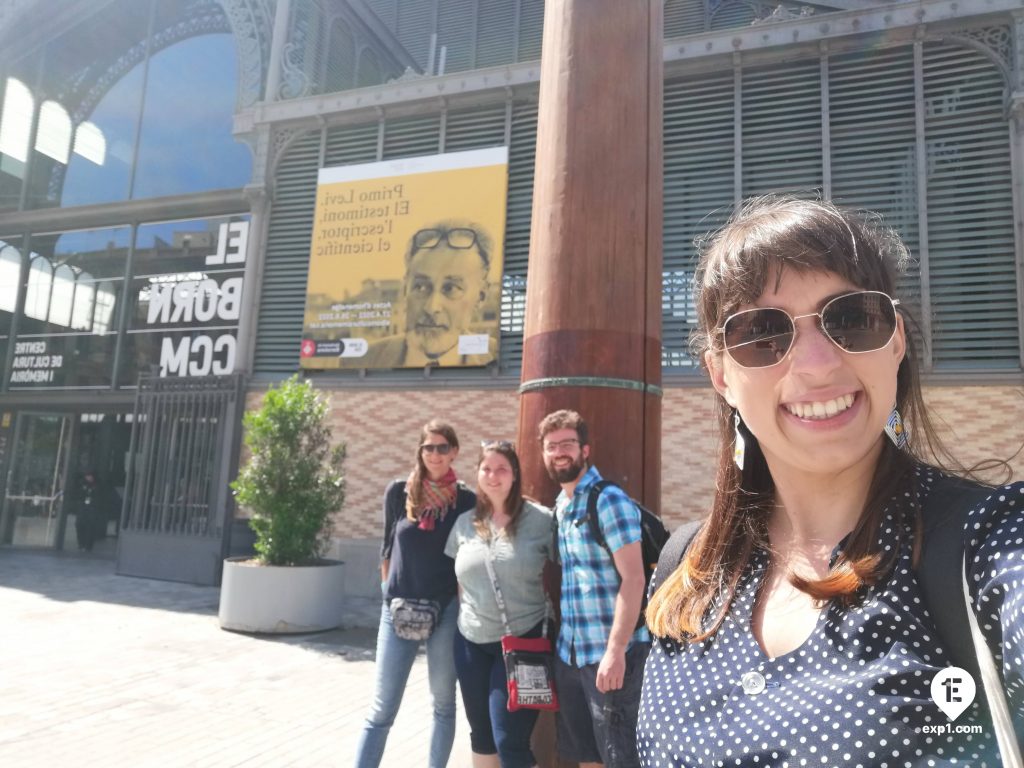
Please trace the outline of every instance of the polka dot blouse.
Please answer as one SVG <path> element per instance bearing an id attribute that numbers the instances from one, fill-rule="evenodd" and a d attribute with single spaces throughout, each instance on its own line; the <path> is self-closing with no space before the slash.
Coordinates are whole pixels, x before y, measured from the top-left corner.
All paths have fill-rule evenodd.
<path id="1" fill-rule="evenodd" d="M 716 635 L 697 645 L 656 639 L 646 665 L 638 725 L 638 750 L 643 766 L 826 766 L 830 768 L 865 766 L 999 766 L 994 731 L 979 706 L 984 694 L 980 679 L 975 703 L 951 725 L 958 733 L 935 733 L 951 723 L 931 699 L 930 684 L 938 670 L 952 663 L 925 604 L 911 564 L 912 519 L 909 490 L 888 504 L 880 530 L 880 543 L 886 551 L 895 546 L 897 525 L 906 529 L 897 564 L 887 580 L 868 591 L 864 601 L 849 610 L 830 602 L 808 639 L 796 650 L 773 659 L 766 656 L 749 629 L 754 601 L 768 565 L 768 552 L 756 551 L 743 575 L 727 617 Z M 1000 667 L 1017 733 L 1024 733 L 1024 482 L 993 490 L 988 499 L 970 511 L 965 534 L 969 587 L 979 622 Z M 918 491 L 923 499 L 941 474 L 923 466 L 917 470 Z M 981 733 L 966 733 L 971 725 L 980 726 Z M 963 600 L 959 592 L 948 599 Z"/>

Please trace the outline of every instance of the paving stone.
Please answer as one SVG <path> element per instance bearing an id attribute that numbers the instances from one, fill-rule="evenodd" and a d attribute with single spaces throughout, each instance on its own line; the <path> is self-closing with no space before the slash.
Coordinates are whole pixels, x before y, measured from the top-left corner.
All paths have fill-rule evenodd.
<path id="1" fill-rule="evenodd" d="M 247 635 L 220 630 L 216 619 L 219 589 L 114 575 L 114 562 L 92 557 L 0 549 L 0 630 L 5 656 L 0 669 L 0 765 L 9 768 L 66 765 L 81 768 L 272 767 L 332 768 L 352 766 L 355 746 L 373 693 L 375 636 L 380 602 L 359 597 L 348 602 L 345 627 L 331 632 L 280 637 Z M 425 656 L 418 657 L 383 761 L 385 768 L 416 768 L 427 765 L 430 713 Z M 460 706 L 457 737 L 449 768 L 470 767 L 468 728 Z"/>

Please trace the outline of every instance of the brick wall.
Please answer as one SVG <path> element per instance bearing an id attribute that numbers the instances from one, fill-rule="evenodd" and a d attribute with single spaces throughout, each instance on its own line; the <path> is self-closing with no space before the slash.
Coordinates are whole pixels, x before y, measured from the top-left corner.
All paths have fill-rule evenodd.
<path id="1" fill-rule="evenodd" d="M 418 392 L 399 390 L 341 390 L 330 391 L 331 421 L 335 436 L 349 445 L 346 471 L 348 492 L 344 509 L 336 516 L 335 535 L 340 539 L 364 539 L 380 537 L 382 491 L 389 480 L 409 474 L 420 426 L 433 416 L 445 418 L 454 425 L 464 448 L 454 465 L 459 476 L 472 485 L 477 446 L 482 439 L 514 439 L 517 419 L 518 396 L 512 391 L 464 390 Z M 714 450 L 716 436 L 712 419 L 713 393 L 709 388 L 667 389 L 663 409 L 662 493 L 663 513 L 671 525 L 700 516 L 707 507 L 714 488 Z M 1017 387 L 934 387 L 924 392 L 932 414 L 945 423 L 941 433 L 965 466 L 993 456 L 1007 458 L 1024 442 L 1024 389 Z M 1013 459 L 1013 479 L 1024 479 L 1024 454 Z M 249 408 L 257 406 L 259 395 L 249 395 Z M 595 447 L 600 467 L 600 446 Z"/>

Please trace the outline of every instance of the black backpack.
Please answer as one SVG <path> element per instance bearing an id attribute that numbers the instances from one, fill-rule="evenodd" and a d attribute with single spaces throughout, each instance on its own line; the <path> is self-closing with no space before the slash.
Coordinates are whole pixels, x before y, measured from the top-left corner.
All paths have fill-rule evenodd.
<path id="1" fill-rule="evenodd" d="M 642 534 L 641 543 L 642 557 L 644 566 L 645 586 L 640 614 L 637 623 L 637 628 L 644 626 L 646 609 L 651 579 L 655 569 L 659 563 L 659 557 L 670 535 L 660 518 L 631 497 L 630 500 L 640 513 L 640 522 Z M 591 534 L 597 543 L 611 554 L 605 538 L 599 524 L 597 508 L 599 496 L 606 487 L 618 485 L 609 480 L 601 480 L 593 485 L 588 496 L 586 518 Z"/>
<path id="2" fill-rule="evenodd" d="M 925 602 L 954 664 L 970 672 L 975 680 L 981 680 L 977 657 L 964 601 L 958 598 L 962 592 L 960 564 L 963 560 L 963 532 L 968 512 L 992 493 L 993 489 L 950 476 L 936 482 L 922 508 L 924 528 L 921 557 L 916 571 Z M 703 520 L 685 523 L 674 531 L 662 550 L 658 565 L 661 582 L 679 566 L 690 544 L 703 525 Z M 651 594 L 658 587 L 656 582 L 648 587 Z"/>

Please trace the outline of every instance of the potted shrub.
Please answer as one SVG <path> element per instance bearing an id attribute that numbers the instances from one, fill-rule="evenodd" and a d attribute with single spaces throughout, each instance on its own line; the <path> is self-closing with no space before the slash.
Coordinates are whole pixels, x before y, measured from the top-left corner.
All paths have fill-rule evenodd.
<path id="1" fill-rule="evenodd" d="M 267 392 L 260 408 L 243 416 L 244 440 L 250 456 L 232 485 L 238 503 L 252 512 L 249 524 L 255 534 L 256 558 L 228 558 L 224 564 L 219 614 L 221 628 L 253 632 L 307 632 L 335 628 L 342 622 L 343 575 L 341 562 L 321 558 L 329 541 L 332 513 L 342 506 L 346 491 L 341 469 L 345 452 L 343 444 L 332 448 L 327 420 L 328 405 L 308 381 L 300 381 L 297 375 Z"/>

